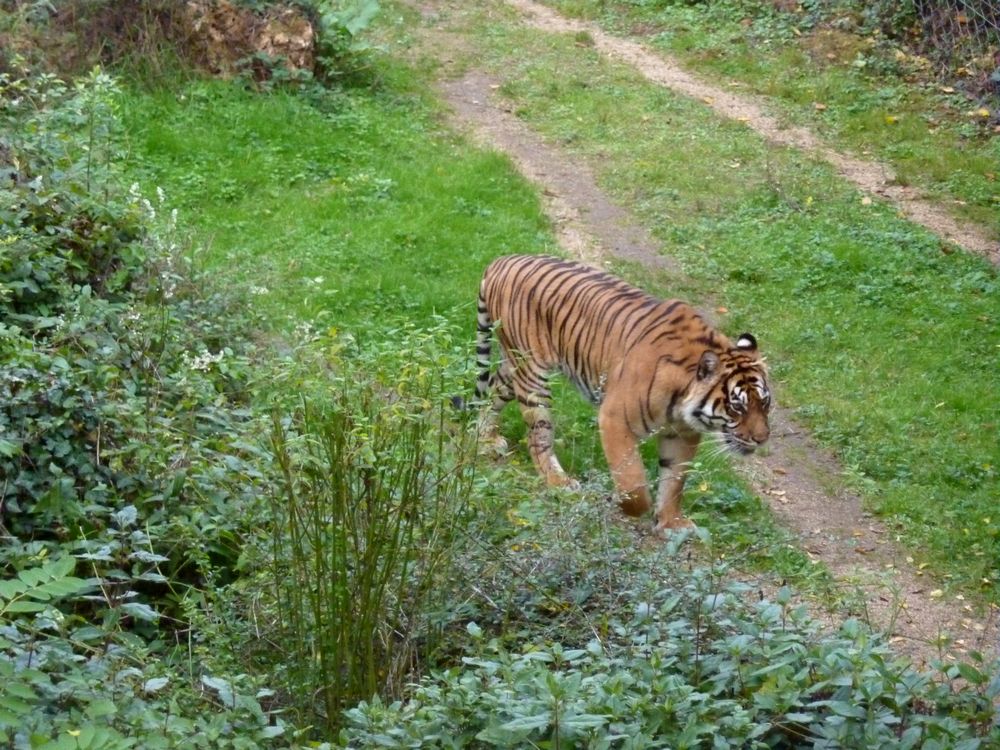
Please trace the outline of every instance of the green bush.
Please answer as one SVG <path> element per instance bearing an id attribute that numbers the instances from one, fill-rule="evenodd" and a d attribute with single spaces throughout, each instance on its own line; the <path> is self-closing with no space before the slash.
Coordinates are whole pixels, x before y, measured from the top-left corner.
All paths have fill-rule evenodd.
<path id="1" fill-rule="evenodd" d="M 1000 741 L 993 708 L 1000 684 L 982 664 L 946 668 L 937 676 L 917 673 L 853 620 L 845 623 L 838 634 L 822 636 L 800 608 L 791 607 L 789 591 L 780 589 L 772 600 L 759 600 L 745 584 L 724 583 L 719 570 L 698 569 L 655 590 L 632 590 L 630 611 L 611 613 L 607 633 L 577 644 L 533 643 L 512 649 L 489 637 L 473 622 L 467 627 L 474 643 L 461 665 L 423 679 L 406 702 L 367 701 L 346 713 L 349 725 L 340 735 L 341 746 L 355 748 L 522 746 L 609 748 L 795 747 L 976 748 Z M 954 689 L 958 678 L 970 683 L 962 692 Z"/>
<path id="2" fill-rule="evenodd" d="M 162 195 L 154 202 L 122 186 L 115 83 L 98 71 L 74 85 L 23 70 L 0 75 L 0 494 L 4 543 L 0 550 L 0 678 L 0 742 L 12 747 L 161 747 L 182 748 L 257 747 L 284 742 L 284 724 L 261 705 L 269 700 L 258 680 L 240 670 L 240 623 L 229 624 L 224 584 L 231 581 L 262 512 L 269 458 L 255 440 L 257 421 L 247 395 L 251 385 L 254 318 L 241 296 L 197 274 Z"/>
<path id="3" fill-rule="evenodd" d="M 6 523 L 14 534 L 53 539 L 78 538 L 106 524 L 108 513 L 128 503 L 155 505 L 171 498 L 217 494 L 218 486 L 194 487 L 190 479 L 216 451 L 240 432 L 245 416 L 227 407 L 247 382 L 250 317 L 237 311 L 241 302 L 190 282 L 176 229 L 176 214 L 165 214 L 162 197 L 156 204 L 120 187 L 114 81 L 98 72 L 70 88 L 51 76 L 0 76 L 1 124 L 6 136 L 0 144 L 0 388 L 0 459 Z"/>
<path id="4" fill-rule="evenodd" d="M 470 518 L 475 449 L 470 433 L 451 424 L 444 374 L 455 360 L 450 334 L 444 327 L 426 332 L 407 327 L 397 330 L 393 347 L 370 347 L 345 357 L 327 377 L 323 391 L 305 394 L 302 406 L 290 414 L 276 413 L 272 439 L 283 481 L 272 508 L 275 523 L 272 572 L 277 641 L 284 644 L 275 668 L 285 676 L 287 694 L 303 713 L 302 723 L 339 727 L 342 710 L 375 694 L 397 695 L 434 645 L 435 634 L 427 621 L 431 610 L 441 605 L 442 582 L 453 573 Z"/>

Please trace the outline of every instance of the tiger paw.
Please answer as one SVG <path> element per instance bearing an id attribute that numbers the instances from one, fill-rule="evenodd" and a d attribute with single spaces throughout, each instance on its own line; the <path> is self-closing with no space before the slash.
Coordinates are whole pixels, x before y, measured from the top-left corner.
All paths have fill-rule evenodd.
<path id="1" fill-rule="evenodd" d="M 659 520 L 654 527 L 654 532 L 663 532 L 669 535 L 671 532 L 687 530 L 694 530 L 698 527 L 690 519 L 680 516 L 667 520 Z"/>
<path id="2" fill-rule="evenodd" d="M 581 485 L 579 481 L 565 474 L 551 474 L 546 477 L 546 482 L 549 487 L 564 487 L 568 489 L 576 491 L 581 489 Z"/>
<path id="3" fill-rule="evenodd" d="M 483 454 L 496 458 L 500 458 L 506 456 L 509 452 L 509 447 L 506 439 L 498 434 L 485 434 L 478 437 L 478 451 Z"/>

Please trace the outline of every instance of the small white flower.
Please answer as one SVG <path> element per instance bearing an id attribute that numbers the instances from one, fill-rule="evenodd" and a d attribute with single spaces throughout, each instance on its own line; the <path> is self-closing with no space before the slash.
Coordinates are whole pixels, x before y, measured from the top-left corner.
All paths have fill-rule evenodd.
<path id="1" fill-rule="evenodd" d="M 206 371 L 210 369 L 211 365 L 221 362 L 224 357 L 224 352 L 221 350 L 214 355 L 207 350 L 203 350 L 200 354 L 192 358 L 189 354 L 185 353 L 183 357 L 184 364 L 192 370 L 202 371 Z"/>

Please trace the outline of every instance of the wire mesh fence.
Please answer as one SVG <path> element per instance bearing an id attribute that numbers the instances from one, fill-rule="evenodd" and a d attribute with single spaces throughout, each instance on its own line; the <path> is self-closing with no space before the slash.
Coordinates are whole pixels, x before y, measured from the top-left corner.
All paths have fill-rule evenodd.
<path id="1" fill-rule="evenodd" d="M 994 64 L 1000 68 L 1000 0 L 913 0 L 914 9 L 919 20 L 927 50 L 938 59 L 951 65 L 962 64 L 964 58 L 974 58 L 992 54 Z"/>
<path id="2" fill-rule="evenodd" d="M 961 88 L 973 97 L 1000 101 L 1000 0 L 769 0 L 774 6 L 784 10 L 797 9 L 816 26 L 831 24 L 836 28 L 848 28 L 862 35 L 876 34 L 885 42 L 919 57 L 940 76 L 960 82 Z"/>

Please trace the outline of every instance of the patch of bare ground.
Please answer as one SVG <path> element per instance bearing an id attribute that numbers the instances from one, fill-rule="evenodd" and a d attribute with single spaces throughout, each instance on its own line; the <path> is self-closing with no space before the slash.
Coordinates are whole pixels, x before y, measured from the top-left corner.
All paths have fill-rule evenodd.
<path id="1" fill-rule="evenodd" d="M 910 220 L 927 228 L 945 240 L 987 258 L 995 265 L 1000 265 L 1000 242 L 983 228 L 960 222 L 946 209 L 922 197 L 918 189 L 898 184 L 893 170 L 886 164 L 858 158 L 834 149 L 825 144 L 810 130 L 800 127 L 786 128 L 753 99 L 704 82 L 683 69 L 678 63 L 635 42 L 608 34 L 594 24 L 566 18 L 531 0 L 506 0 L 507 4 L 517 9 L 532 26 L 552 33 L 587 34 L 594 40 L 595 47 L 610 58 L 632 65 L 649 80 L 677 92 L 702 101 L 722 117 L 743 122 L 774 144 L 795 148 L 828 162 L 844 177 L 864 192 L 891 202 Z"/>
<path id="2" fill-rule="evenodd" d="M 775 409 L 770 451 L 743 464 L 746 477 L 811 557 L 826 566 L 839 583 L 857 594 L 855 607 L 872 628 L 886 633 L 898 651 L 920 665 L 941 657 L 954 658 L 971 649 L 991 655 L 997 653 L 998 623 L 995 610 L 985 614 L 963 600 L 943 597 L 929 576 L 914 568 L 897 544 L 891 530 L 864 510 L 860 498 L 844 487 L 843 472 L 833 456 L 815 444 L 784 408 Z M 538 136 L 516 117 L 496 94 L 502 83 L 479 70 L 466 70 L 453 77 L 445 63 L 438 89 L 452 110 L 453 124 L 483 145 L 507 154 L 528 179 L 538 186 L 557 231 L 558 240 L 567 253 L 597 266 L 614 258 L 679 275 L 678 263 L 661 255 L 659 245 L 628 211 L 611 200 L 598 186 L 589 168 Z M 462 44 L 460 36 L 438 24 L 441 19 L 437 2 L 419 4 L 426 22 L 421 37 L 422 49 L 448 63 L 448 44 Z M 552 30 L 577 32 L 582 25 L 563 21 L 546 10 L 541 17 Z M 513 5 L 534 13 L 538 8 L 525 0 L 507 0 Z M 817 143 L 812 135 L 799 134 L 802 144 Z M 817 613 L 832 622 L 832 615 Z"/>

